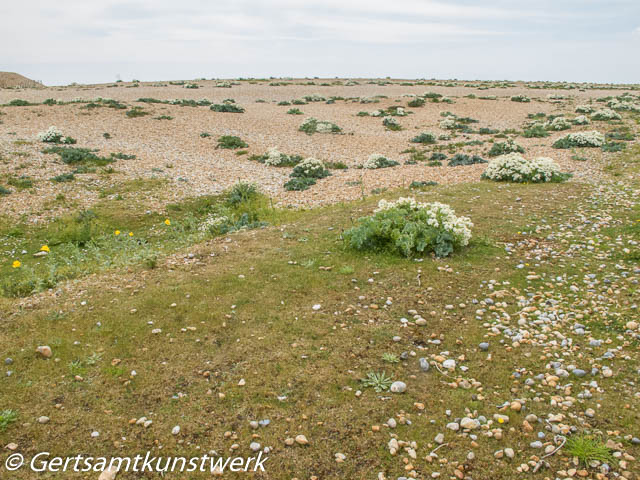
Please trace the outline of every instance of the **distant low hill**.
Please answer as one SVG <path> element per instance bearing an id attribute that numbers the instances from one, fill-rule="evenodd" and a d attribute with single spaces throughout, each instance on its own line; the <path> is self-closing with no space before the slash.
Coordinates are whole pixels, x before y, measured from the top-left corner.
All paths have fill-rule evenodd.
<path id="1" fill-rule="evenodd" d="M 13 88 L 17 87 L 24 88 L 34 88 L 43 87 L 42 83 L 35 81 L 16 73 L 12 72 L 0 72 L 0 88 Z"/>

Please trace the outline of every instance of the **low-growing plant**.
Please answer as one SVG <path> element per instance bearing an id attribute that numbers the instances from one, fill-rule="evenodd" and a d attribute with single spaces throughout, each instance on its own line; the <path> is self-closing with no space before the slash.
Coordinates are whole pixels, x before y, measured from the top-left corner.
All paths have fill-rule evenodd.
<path id="1" fill-rule="evenodd" d="M 525 152 L 524 148 L 516 143 L 512 140 L 507 140 L 506 142 L 502 142 L 494 143 L 491 148 L 487 154 L 488 156 L 493 157 L 515 152 L 519 153 L 523 153 Z"/>
<path id="2" fill-rule="evenodd" d="M 520 95 L 515 95 L 511 97 L 511 101 L 516 102 L 524 103 L 528 103 L 532 100 L 530 98 L 523 94 L 518 94 Z"/>
<path id="3" fill-rule="evenodd" d="M 320 121 L 312 117 L 309 117 L 300 125 L 299 130 L 311 135 L 314 133 L 337 133 L 341 132 L 341 128 L 335 124 L 327 121 Z"/>
<path id="4" fill-rule="evenodd" d="M 379 393 L 388 391 L 391 386 L 393 382 L 392 377 L 387 376 L 385 372 L 375 373 L 377 372 L 369 372 L 365 378 L 361 380 L 363 387 L 367 387 L 372 388 Z"/>
<path id="5" fill-rule="evenodd" d="M 526 138 L 543 138 L 549 136 L 548 131 L 540 124 L 536 124 L 524 130 L 522 136 Z"/>
<path id="6" fill-rule="evenodd" d="M 210 106 L 210 109 L 215 112 L 230 113 L 244 113 L 245 109 L 239 106 L 232 103 L 224 103 L 220 104 L 214 104 Z"/>
<path id="7" fill-rule="evenodd" d="M 142 107 L 136 106 L 135 106 L 128 110 L 125 114 L 127 118 L 136 118 L 145 116 L 150 114 L 150 112 L 145 111 Z"/>
<path id="8" fill-rule="evenodd" d="M 226 135 L 218 138 L 217 144 L 216 148 L 227 149 L 234 149 L 245 148 L 249 145 L 239 137 L 235 136 Z"/>
<path id="9" fill-rule="evenodd" d="M 436 135 L 430 132 L 423 132 L 418 135 L 414 137 L 410 140 L 412 143 L 429 144 L 434 144 L 437 142 Z"/>
<path id="10" fill-rule="evenodd" d="M 292 108 L 287 111 L 287 114 L 296 115 L 302 115 L 303 113 L 300 109 L 296 108 Z"/>
<path id="11" fill-rule="evenodd" d="M 17 421 L 18 417 L 18 413 L 14 410 L 9 409 L 5 409 L 0 412 L 0 432 L 4 432 L 9 426 Z"/>
<path id="12" fill-rule="evenodd" d="M 587 131 L 581 132 L 570 133 L 565 136 L 558 139 L 553 143 L 553 148 L 565 149 L 579 147 L 602 147 L 605 142 L 605 136 L 601 133 L 597 131 Z"/>
<path id="13" fill-rule="evenodd" d="M 387 116 L 383 118 L 383 126 L 387 129 L 393 131 L 397 131 L 402 130 L 402 127 L 396 119 L 391 116 Z"/>
<path id="14" fill-rule="evenodd" d="M 457 216 L 450 206 L 440 203 L 419 203 L 413 198 L 401 198 L 394 202 L 381 200 L 373 215 L 361 218 L 357 221 L 357 225 L 346 231 L 342 236 L 348 247 L 358 250 L 371 251 L 388 251 L 408 257 L 432 252 L 438 257 L 445 257 L 452 253 L 454 249 L 468 244 L 471 237 L 471 229 L 473 225 L 467 217 Z"/>
<path id="15" fill-rule="evenodd" d="M 486 160 L 476 155 L 471 156 L 464 154 L 457 153 L 448 161 L 448 166 L 452 167 L 461 166 L 465 166 L 469 165 L 487 163 Z"/>
<path id="16" fill-rule="evenodd" d="M 392 167 L 399 165 L 397 161 L 389 159 L 383 155 L 374 153 L 370 155 L 363 165 L 363 168 L 368 169 L 376 169 Z"/>
<path id="17" fill-rule="evenodd" d="M 603 441 L 596 437 L 583 434 L 569 437 L 566 442 L 565 451 L 570 455 L 577 458 L 583 465 L 588 465 L 592 462 L 596 461 L 602 463 L 615 464 L 616 460 L 611 449 L 607 447 Z"/>
<path id="18" fill-rule="evenodd" d="M 523 183 L 562 182 L 571 177 L 571 174 L 561 172 L 559 167 L 551 158 L 539 157 L 529 160 L 517 153 L 511 153 L 496 158 L 490 162 L 482 175 L 482 178 L 497 181 L 505 181 Z"/>

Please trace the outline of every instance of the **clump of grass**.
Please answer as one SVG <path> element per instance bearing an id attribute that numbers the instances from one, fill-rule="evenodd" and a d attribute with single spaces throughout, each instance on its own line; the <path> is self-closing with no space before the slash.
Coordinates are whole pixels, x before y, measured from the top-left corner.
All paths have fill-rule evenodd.
<path id="1" fill-rule="evenodd" d="M 217 148 L 226 149 L 234 149 L 245 148 L 249 145 L 239 137 L 235 136 L 226 135 L 218 138 Z"/>
<path id="2" fill-rule="evenodd" d="M 373 388 L 377 393 L 388 391 L 391 386 L 393 382 L 392 377 L 388 377 L 384 371 L 382 372 L 369 372 L 365 378 L 360 380 L 365 387 Z"/>
<path id="3" fill-rule="evenodd" d="M 73 173 L 64 173 L 66 174 L 61 174 L 51 178 L 50 180 L 53 182 L 58 183 L 62 183 L 74 181 L 75 177 Z"/>
<path id="4" fill-rule="evenodd" d="M 587 435 L 579 435 L 577 436 L 573 436 L 568 439 L 566 445 L 566 452 L 579 460 L 586 465 L 593 461 L 598 461 L 602 463 L 606 463 L 611 464 L 615 462 L 612 452 L 601 440 L 595 437 Z"/>

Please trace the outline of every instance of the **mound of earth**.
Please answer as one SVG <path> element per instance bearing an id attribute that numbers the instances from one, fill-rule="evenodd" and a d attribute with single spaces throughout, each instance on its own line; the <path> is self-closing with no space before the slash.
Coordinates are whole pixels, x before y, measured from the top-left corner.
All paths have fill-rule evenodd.
<path id="1" fill-rule="evenodd" d="M 13 88 L 17 87 L 24 88 L 34 88 L 43 87 L 42 83 L 35 81 L 16 73 L 12 72 L 0 72 L 0 88 Z"/>

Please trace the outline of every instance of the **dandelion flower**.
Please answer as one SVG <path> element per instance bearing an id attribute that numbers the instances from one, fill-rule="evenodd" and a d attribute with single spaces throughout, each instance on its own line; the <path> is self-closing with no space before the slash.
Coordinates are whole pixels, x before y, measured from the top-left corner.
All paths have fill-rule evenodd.
<path id="1" fill-rule="evenodd" d="M 12 268 L 19 268 L 21 266 L 21 262 L 19 260 L 15 260 L 12 264 Z"/>
<path id="2" fill-rule="evenodd" d="M 168 226 L 172 224 L 171 223 L 169 219 L 165 219 L 164 223 Z"/>
<path id="3" fill-rule="evenodd" d="M 120 235 L 121 232 L 119 230 L 115 230 L 114 234 L 117 236 Z"/>
<path id="4" fill-rule="evenodd" d="M 50 247 L 49 249 L 48 245 L 43 245 L 40 250 L 41 251 L 46 252 L 50 252 Z"/>
<path id="5" fill-rule="evenodd" d="M 133 232 L 129 232 L 129 236 L 132 237 L 134 236 Z"/>

